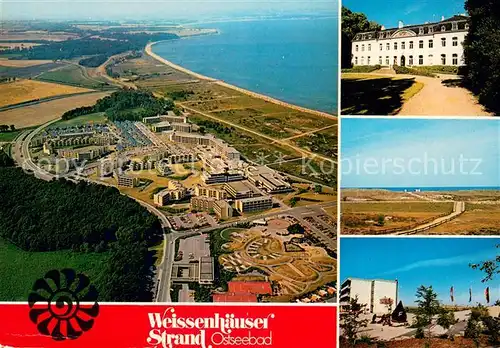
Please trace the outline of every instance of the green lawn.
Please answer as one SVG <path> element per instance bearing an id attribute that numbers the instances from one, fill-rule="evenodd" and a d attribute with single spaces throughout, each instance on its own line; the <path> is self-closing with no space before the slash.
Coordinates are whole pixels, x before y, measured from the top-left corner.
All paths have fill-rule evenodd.
<path id="1" fill-rule="evenodd" d="M 17 131 L 7 132 L 0 132 L 0 142 L 10 142 L 14 140 L 22 131 L 20 130 L 15 130 Z"/>
<path id="2" fill-rule="evenodd" d="M 79 253 L 68 251 L 46 252 L 27 252 L 19 249 L 10 243 L 0 239 L 0 301 L 26 301 L 28 295 L 36 280 L 43 277 L 45 273 L 53 269 L 58 269 L 69 268 L 73 269 L 78 273 L 84 273 L 88 275 L 90 279 L 95 285 L 99 282 L 93 281 L 98 278 L 105 262 L 107 258 L 107 253 Z"/>
<path id="3" fill-rule="evenodd" d="M 104 81 L 97 79 L 89 77 L 84 67 L 76 65 L 69 65 L 65 67 L 57 70 L 51 71 L 46 72 L 40 75 L 37 79 L 43 81 L 52 82 L 93 89 L 101 89 L 112 88 L 112 86 L 107 85 Z"/>
<path id="4" fill-rule="evenodd" d="M 94 113 L 86 115 L 79 116 L 69 120 L 61 120 L 50 125 L 49 128 L 60 127 L 64 127 L 77 126 L 91 123 L 105 123 L 107 122 L 107 118 L 105 117 L 105 113 L 101 112 L 103 113 Z"/>

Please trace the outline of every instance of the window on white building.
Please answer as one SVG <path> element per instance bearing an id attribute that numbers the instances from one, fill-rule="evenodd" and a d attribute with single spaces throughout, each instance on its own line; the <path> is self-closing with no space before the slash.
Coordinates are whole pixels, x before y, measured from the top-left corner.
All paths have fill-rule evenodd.
<path id="1" fill-rule="evenodd" d="M 412 49 L 413 49 L 413 41 L 410 41 L 409 44 L 409 48 Z"/>
<path id="2" fill-rule="evenodd" d="M 424 29 L 425 28 L 421 27 L 419 29 L 419 34 L 422 35 L 424 34 Z"/>
<path id="3" fill-rule="evenodd" d="M 361 65 L 364 65 L 364 57 L 361 57 Z"/>
<path id="4" fill-rule="evenodd" d="M 433 40 L 431 40 L 433 39 L 429 40 L 429 48 L 433 48 Z"/>
<path id="5" fill-rule="evenodd" d="M 452 25 L 452 30 L 458 30 L 458 24 L 455 22 L 453 22 Z"/>
<path id="6" fill-rule="evenodd" d="M 368 44 L 368 51 L 371 51 L 371 44 Z"/>
<path id="7" fill-rule="evenodd" d="M 390 43 L 387 43 L 386 46 L 386 50 L 389 51 L 390 49 Z"/>
<path id="8" fill-rule="evenodd" d="M 428 57 L 428 63 L 429 65 L 433 65 L 433 56 L 431 53 Z"/>
<path id="9" fill-rule="evenodd" d="M 383 52 L 383 44 L 380 44 L 380 48 L 379 46 L 381 52 L 382 50 Z"/>
<path id="10" fill-rule="evenodd" d="M 355 60 L 355 65 L 358 65 L 358 58 L 356 55 Z"/>
<path id="11" fill-rule="evenodd" d="M 394 50 L 397 50 L 398 48 L 398 43 L 396 42 L 394 42 Z"/>
<path id="12" fill-rule="evenodd" d="M 458 65 L 458 56 L 457 54 L 453 54 L 452 59 L 452 64 L 454 65 Z"/>
<path id="13" fill-rule="evenodd" d="M 379 65 L 382 65 L 383 64 L 383 60 L 382 56 L 379 56 Z"/>
<path id="14" fill-rule="evenodd" d="M 370 65 L 371 61 L 371 57 L 369 57 L 371 56 L 367 57 L 367 65 Z"/>
<path id="15" fill-rule="evenodd" d="M 442 32 L 446 31 L 446 28 L 444 24 L 442 27 L 441 25 L 441 30 Z"/>
<path id="16" fill-rule="evenodd" d="M 441 65 L 446 65 L 446 54 L 441 54 Z"/>
<path id="17" fill-rule="evenodd" d="M 409 56 L 409 65 L 412 66 L 413 64 L 413 56 Z"/>
<path id="18" fill-rule="evenodd" d="M 458 46 L 458 37 L 453 37 L 452 40 L 452 45 L 454 46 Z"/>
<path id="19" fill-rule="evenodd" d="M 356 45 L 355 47 L 355 51 L 358 52 L 359 50 L 359 45 Z"/>
<path id="20" fill-rule="evenodd" d="M 401 43 L 401 47 L 404 51 L 406 43 L 404 42 Z"/>
<path id="21" fill-rule="evenodd" d="M 361 51 L 365 51 L 365 46 L 366 45 L 362 44 L 361 49 Z"/>
<path id="22" fill-rule="evenodd" d="M 424 63 L 423 55 L 419 55 L 419 65 L 423 65 Z"/>
<path id="23" fill-rule="evenodd" d="M 430 33 L 433 33 L 433 28 L 431 25 L 428 29 L 429 34 Z"/>
<path id="24" fill-rule="evenodd" d="M 386 56 L 386 65 L 390 65 L 390 60 L 389 56 Z"/>
<path id="25" fill-rule="evenodd" d="M 421 40 L 419 42 L 419 48 L 422 48 L 420 49 L 424 48 L 424 42 L 425 41 Z"/>
<path id="26" fill-rule="evenodd" d="M 446 47 L 446 38 L 441 38 L 442 47 Z"/>

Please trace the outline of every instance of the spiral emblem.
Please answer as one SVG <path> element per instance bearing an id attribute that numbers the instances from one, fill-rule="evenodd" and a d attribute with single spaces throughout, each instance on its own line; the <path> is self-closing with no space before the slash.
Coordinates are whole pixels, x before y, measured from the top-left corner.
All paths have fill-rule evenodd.
<path id="1" fill-rule="evenodd" d="M 96 289 L 90 282 L 88 277 L 81 273 L 77 274 L 71 269 L 64 269 L 60 271 L 56 270 L 52 270 L 46 273 L 44 277 L 36 281 L 28 298 L 29 305 L 31 309 L 29 315 L 32 322 L 36 324 L 39 332 L 44 335 L 51 336 L 55 340 L 61 341 L 67 339 L 75 339 L 93 327 L 94 319 L 99 313 L 99 304 L 97 303 L 98 293 Z"/>

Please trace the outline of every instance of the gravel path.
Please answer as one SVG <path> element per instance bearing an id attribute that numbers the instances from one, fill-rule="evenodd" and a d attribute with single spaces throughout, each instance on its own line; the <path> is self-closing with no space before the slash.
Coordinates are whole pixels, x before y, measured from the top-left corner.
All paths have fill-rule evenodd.
<path id="1" fill-rule="evenodd" d="M 489 113 L 477 102 L 475 97 L 467 90 L 461 87 L 449 87 L 442 83 L 442 81 L 452 79 L 456 80 L 460 77 L 451 75 L 445 75 L 438 78 L 433 78 L 421 76 L 416 76 L 415 79 L 420 82 L 424 83 L 423 89 L 403 105 L 398 115 L 403 115 L 414 116 L 418 115 L 437 116 L 493 116 Z"/>

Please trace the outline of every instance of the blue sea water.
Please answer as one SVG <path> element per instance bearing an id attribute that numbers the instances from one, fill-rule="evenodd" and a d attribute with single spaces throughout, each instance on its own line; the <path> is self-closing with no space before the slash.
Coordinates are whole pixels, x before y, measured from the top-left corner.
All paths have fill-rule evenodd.
<path id="1" fill-rule="evenodd" d="M 264 20 L 218 23 L 197 26 L 219 29 L 220 34 L 203 36 L 164 42 L 153 46 L 153 51 L 162 57 L 195 72 L 211 77 L 223 80 L 231 84 L 301 106 L 337 114 L 338 63 L 338 26 L 336 17 L 325 18 Z"/>
<path id="2" fill-rule="evenodd" d="M 393 191 L 398 192 L 402 192 L 406 191 L 411 192 L 415 192 L 416 190 L 425 191 L 436 191 L 434 192 L 443 191 L 477 191 L 481 190 L 483 191 L 500 190 L 500 187 L 485 187 L 480 186 L 476 187 L 397 187 L 365 188 L 368 189 L 375 189 Z"/>

